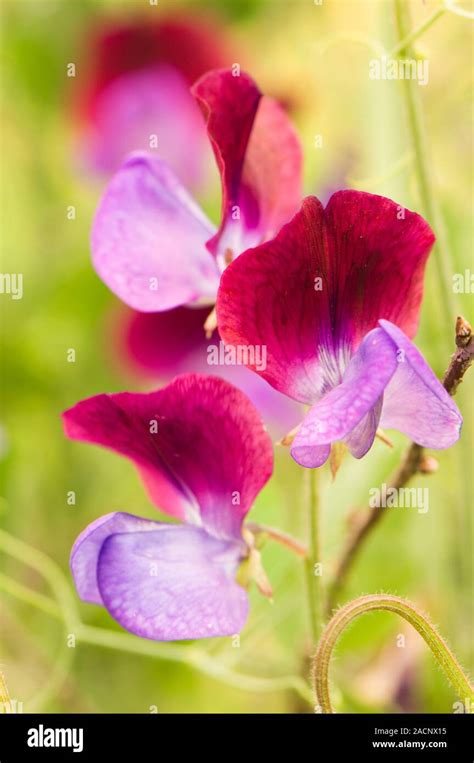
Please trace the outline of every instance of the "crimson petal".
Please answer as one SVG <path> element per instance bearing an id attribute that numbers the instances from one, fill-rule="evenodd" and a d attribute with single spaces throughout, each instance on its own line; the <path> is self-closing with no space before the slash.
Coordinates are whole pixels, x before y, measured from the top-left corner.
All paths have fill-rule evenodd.
<path id="1" fill-rule="evenodd" d="M 301 199 L 301 174 L 302 156 L 299 140 L 285 112 L 277 102 L 261 94 L 253 80 L 243 72 L 235 76 L 231 70 L 217 70 L 204 75 L 193 87 L 192 91 L 205 116 L 208 132 L 221 176 L 223 200 L 221 225 L 218 232 L 208 243 L 209 250 L 225 260 L 228 249 L 234 258 L 245 249 L 275 234 L 297 209 Z"/>

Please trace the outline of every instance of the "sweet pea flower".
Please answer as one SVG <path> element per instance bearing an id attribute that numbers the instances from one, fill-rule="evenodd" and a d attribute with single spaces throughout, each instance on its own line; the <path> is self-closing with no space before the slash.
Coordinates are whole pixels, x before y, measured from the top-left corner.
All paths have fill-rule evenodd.
<path id="1" fill-rule="evenodd" d="M 271 475 L 273 466 L 272 445 L 256 410 L 242 392 L 221 379 L 186 373 L 159 391 L 145 394 L 122 393 L 98 395 L 80 402 L 63 414 L 65 432 L 69 438 L 98 444 L 126 456 L 135 464 L 153 503 L 182 524 L 157 522 L 120 512 L 107 514 L 89 525 L 77 538 L 71 553 L 71 568 L 78 594 L 82 600 L 101 605 L 126 629 L 139 636 L 160 641 L 193 639 L 231 635 L 242 630 L 248 614 L 248 595 L 235 578 L 241 562 L 253 554 L 242 523 L 256 497 Z"/>
<path id="2" fill-rule="evenodd" d="M 206 133 L 199 110 L 189 91 L 190 85 L 206 71 L 224 66 L 234 59 L 223 29 L 212 18 L 190 19 L 179 13 L 157 16 L 153 10 L 154 18 L 130 18 L 122 21 L 104 22 L 88 32 L 84 42 L 81 69 L 83 73 L 78 82 L 76 114 L 81 127 L 83 151 L 88 164 L 108 175 L 117 170 L 126 155 L 134 150 L 154 150 L 168 161 L 182 181 L 194 186 L 201 182 L 211 155 L 207 145 Z"/>
<path id="3" fill-rule="evenodd" d="M 282 107 L 274 100 L 261 94 L 253 80 L 242 71 L 216 70 L 205 75 L 194 84 L 192 92 L 204 115 L 208 134 L 221 176 L 222 190 L 222 212 L 220 225 L 217 230 L 181 184 L 172 170 L 161 158 L 147 153 L 132 154 L 108 184 L 97 211 L 92 229 L 92 253 L 95 269 L 102 280 L 127 305 L 141 312 L 159 312 L 183 305 L 214 304 L 221 274 L 229 263 L 244 250 L 274 236 L 296 211 L 301 201 L 301 151 L 298 139 Z M 216 328 L 211 319 L 209 330 Z"/>
<path id="4" fill-rule="evenodd" d="M 223 341 L 230 344 L 262 344 L 268 349 L 266 370 L 250 366 L 279 391 L 311 407 L 292 440 L 291 455 L 302 467 L 319 467 L 327 461 L 333 441 L 343 441 L 355 458 L 362 458 L 372 446 L 378 427 L 398 429 L 424 447 L 446 449 L 458 440 L 462 419 L 458 408 L 410 340 L 416 332 L 422 293 L 424 268 L 435 238 L 429 226 L 421 217 L 380 196 L 354 191 L 340 191 L 332 196 L 325 209 L 315 197 L 305 198 L 301 209 L 274 239 L 245 252 L 223 272 L 217 303 L 218 326 Z"/>

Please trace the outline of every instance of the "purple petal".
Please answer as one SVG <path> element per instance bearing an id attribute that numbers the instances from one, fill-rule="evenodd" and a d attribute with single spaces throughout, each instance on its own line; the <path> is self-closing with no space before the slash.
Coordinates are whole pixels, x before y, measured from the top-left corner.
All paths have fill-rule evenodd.
<path id="1" fill-rule="evenodd" d="M 99 276 L 114 293 L 128 305 L 143 312 L 166 310 L 202 298 L 214 300 L 220 276 L 216 264 L 204 245 L 213 231 L 213 227 L 164 162 L 150 155 L 138 154 L 130 157 L 110 182 L 103 196 L 95 217 L 92 233 L 92 251 L 94 265 Z"/>
<path id="2" fill-rule="evenodd" d="M 96 443 L 112 449 L 131 459 L 137 467 L 153 502 L 164 511 L 185 521 L 203 525 L 212 534 L 224 537 L 240 537 L 242 520 L 271 474 L 273 466 L 273 453 L 271 441 L 256 410 L 244 394 L 223 380 L 194 374 L 185 374 L 177 378 L 161 391 L 145 394 L 122 393 L 96 396 L 83 401 L 63 414 L 66 433 L 70 438 Z"/>
<path id="3" fill-rule="evenodd" d="M 243 72 L 237 77 L 229 70 L 216 70 L 204 75 L 194 86 L 192 90 L 206 118 L 208 132 L 221 176 L 223 197 L 221 227 L 209 243 L 209 250 L 224 259 L 228 249 L 234 257 L 247 248 L 273 236 L 296 211 L 301 201 L 301 172 L 302 158 L 299 140 L 285 112 L 277 102 L 262 95 L 253 80 Z"/>
<path id="4" fill-rule="evenodd" d="M 329 455 L 329 447 L 332 442 L 345 439 L 354 432 L 348 443 L 355 454 L 367 452 L 372 444 L 377 426 L 377 411 L 372 413 L 374 408 L 380 405 L 380 399 L 388 382 L 397 369 L 397 363 L 394 344 L 381 328 L 372 331 L 365 337 L 357 352 L 351 359 L 347 367 L 342 383 L 329 392 L 311 408 L 298 431 L 292 445 L 291 452 L 296 461 L 304 466 L 311 467 L 321 466 Z M 366 423 L 364 419 L 368 414 L 372 414 Z"/>
<path id="5" fill-rule="evenodd" d="M 102 545 L 107 537 L 116 533 L 134 533 L 154 531 L 166 526 L 158 523 L 140 518 L 127 513 L 115 512 L 102 516 L 87 526 L 76 540 L 71 551 L 70 564 L 78 594 L 83 601 L 99 604 L 103 604 L 97 581 L 97 562 Z"/>
<path id="6" fill-rule="evenodd" d="M 374 406 L 344 439 L 344 441 L 353 456 L 358 459 L 362 458 L 369 450 L 372 446 L 379 423 L 383 401 L 381 396 Z"/>
<path id="7" fill-rule="evenodd" d="M 215 539 L 199 528 L 165 525 L 157 532 L 116 534 L 108 537 L 101 547 L 97 571 L 98 582 L 103 601 L 110 614 L 126 629 L 139 636 L 160 641 L 194 639 L 232 635 L 242 630 L 248 614 L 248 597 L 244 589 L 234 581 L 243 550 L 235 543 Z"/>
<path id="8" fill-rule="evenodd" d="M 125 156 L 133 151 L 156 151 L 189 188 L 202 178 L 205 166 L 212 157 L 200 110 L 191 95 L 185 78 L 176 68 L 161 64 L 153 67 L 127 72 L 116 78 L 104 88 L 96 99 L 94 125 L 87 137 L 87 147 L 91 161 L 99 170 L 108 174 L 117 171 Z M 151 136 L 156 136 L 156 150 L 152 149 Z"/>
<path id="9" fill-rule="evenodd" d="M 418 350 L 403 333 L 400 329 L 388 321 L 382 319 L 379 324 L 396 345 L 398 362 L 397 371 L 386 388 L 380 425 L 384 428 L 393 428 L 402 432 L 422 446 L 437 449 L 444 449 L 450 447 L 459 439 L 462 422 L 462 417 L 458 407 L 439 381 Z"/>

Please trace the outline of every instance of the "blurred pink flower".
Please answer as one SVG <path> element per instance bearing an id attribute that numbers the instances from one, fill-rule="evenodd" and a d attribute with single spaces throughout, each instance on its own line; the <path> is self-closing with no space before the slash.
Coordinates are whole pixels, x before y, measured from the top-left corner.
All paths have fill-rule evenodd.
<path id="1" fill-rule="evenodd" d="M 179 13 L 152 19 L 139 19 L 103 24 L 89 34 L 84 45 L 85 78 L 78 78 L 79 87 L 77 111 L 82 128 L 82 142 L 86 163 L 107 175 L 116 170 L 126 154 L 134 150 L 154 151 L 166 160 L 183 182 L 193 187 L 200 183 L 211 158 L 200 113 L 189 91 L 190 85 L 207 70 L 232 64 L 229 44 L 221 26 L 209 18 L 191 19 Z"/>

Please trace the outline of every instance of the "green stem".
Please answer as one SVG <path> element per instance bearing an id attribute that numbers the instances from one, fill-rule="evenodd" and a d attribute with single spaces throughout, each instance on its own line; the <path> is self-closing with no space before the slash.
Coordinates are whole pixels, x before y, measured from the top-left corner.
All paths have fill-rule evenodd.
<path id="1" fill-rule="evenodd" d="M 359 616 L 372 611 L 389 611 L 398 614 L 414 627 L 430 648 L 437 662 L 460 699 L 467 704 L 474 702 L 474 689 L 451 650 L 432 624 L 412 603 L 395 596 L 380 594 L 361 597 L 348 603 L 337 612 L 328 624 L 319 642 L 313 664 L 313 684 L 318 704 L 321 712 L 329 714 L 333 712 L 329 689 L 329 667 L 333 650 L 338 639 L 349 623 Z"/>
<path id="2" fill-rule="evenodd" d="M 308 469 L 305 473 L 308 489 L 308 531 L 309 535 L 308 552 L 305 564 L 309 616 L 310 620 L 311 636 L 314 644 L 318 641 L 322 625 L 323 604 L 322 599 L 322 576 L 320 538 L 320 524 L 318 490 L 318 469 Z M 319 570 L 316 565 L 320 566 Z"/>
<path id="3" fill-rule="evenodd" d="M 428 143 L 421 105 L 419 86 L 414 79 L 406 78 L 402 82 L 406 105 L 409 125 L 415 153 L 415 163 L 420 195 L 425 214 L 434 229 L 437 239 L 435 250 L 435 258 L 438 270 L 438 279 L 443 303 L 451 316 L 458 314 L 455 296 L 452 289 L 452 276 L 454 272 L 444 224 L 440 209 L 433 191 L 433 184 L 431 174 L 431 164 L 427 147 Z M 414 58 L 413 52 L 407 39 L 411 37 L 409 4 L 404 0 L 394 0 L 396 19 L 400 42 L 397 47 L 399 54 L 404 54 L 409 58 Z"/>
<path id="4" fill-rule="evenodd" d="M 402 39 L 399 42 L 387 55 L 389 58 L 393 58 L 397 56 L 405 50 L 440 18 L 447 11 L 446 7 L 442 5 L 437 9 L 418 27 L 410 32 Z"/>

